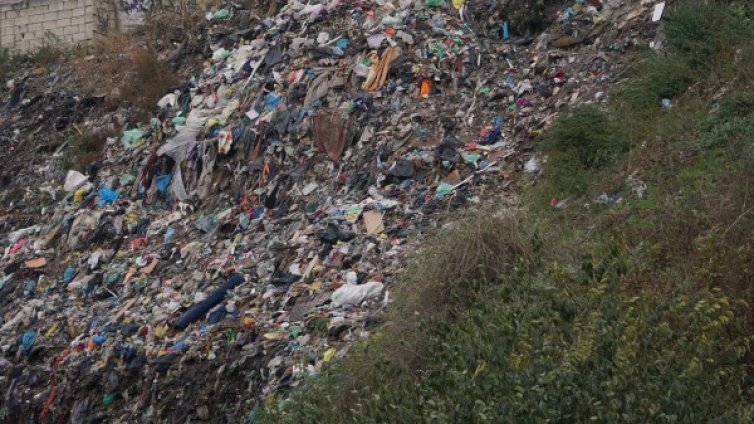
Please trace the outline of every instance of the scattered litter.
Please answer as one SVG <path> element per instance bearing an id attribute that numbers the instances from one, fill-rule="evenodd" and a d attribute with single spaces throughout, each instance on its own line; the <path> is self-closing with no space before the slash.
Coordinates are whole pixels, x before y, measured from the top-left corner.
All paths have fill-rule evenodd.
<path id="1" fill-rule="evenodd" d="M 664 1 L 659 3 L 655 4 L 653 11 L 652 18 L 652 22 L 657 22 L 661 20 L 666 4 Z"/>
<path id="2" fill-rule="evenodd" d="M 389 296 L 410 253 L 419 252 L 424 235 L 478 203 L 505 205 L 515 198 L 510 176 L 523 171 L 535 179 L 545 159 L 532 155 L 540 132 L 573 103 L 586 99 L 602 103 L 626 64 L 617 58 L 630 42 L 648 45 L 661 25 L 648 25 L 648 2 L 578 1 L 549 9 L 545 33 L 489 12 L 490 1 L 453 1 L 333 2 L 282 2 L 282 7 L 250 11 L 260 2 L 221 3 L 202 13 L 204 49 L 180 53 L 174 64 L 182 70 L 185 58 L 202 56 L 203 68 L 160 95 L 152 116 L 139 123 L 129 107 L 82 109 L 84 104 L 99 101 L 64 85 L 71 79 L 63 73 L 16 75 L 1 93 L 0 154 L 10 166 L 0 167 L 0 181 L 8 181 L 8 196 L 0 206 L 0 342 L 3 354 L 4 420 L 24 423 L 45 412 L 42 422 L 156 422 L 243 421 L 252 408 L 304 385 L 307 378 L 347 351 L 353 341 L 368 337 L 391 301 Z M 62 160 L 67 134 L 116 134 L 104 142 L 101 158 L 75 166 Z M 639 198 L 648 188 L 635 176 L 626 182 Z M 661 20 L 665 2 L 656 4 L 651 21 Z M 552 199 L 552 207 L 565 208 L 565 201 Z M 505 2 L 511 12 L 521 1 Z M 614 202 L 607 194 L 596 202 Z"/>

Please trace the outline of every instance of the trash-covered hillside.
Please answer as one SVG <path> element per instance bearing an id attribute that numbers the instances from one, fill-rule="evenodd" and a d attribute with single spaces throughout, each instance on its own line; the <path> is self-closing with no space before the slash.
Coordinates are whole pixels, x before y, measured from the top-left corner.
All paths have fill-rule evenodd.
<path id="1" fill-rule="evenodd" d="M 492 204 L 502 209 L 516 205 L 519 185 L 537 176 L 540 166 L 531 141 L 570 105 L 605 102 L 607 91 L 622 79 L 632 52 L 640 48 L 663 49 L 661 29 L 665 2 L 600 0 L 552 1 L 397 0 L 292 2 L 272 4 L 270 14 L 232 2 L 208 8 L 203 18 L 206 46 L 187 53 L 185 44 L 164 47 L 163 59 L 182 69 L 201 69 L 158 94 L 151 114 L 139 120 L 128 103 L 106 106 L 112 92 L 82 89 L 65 64 L 20 67 L 7 72 L 0 98 L 0 403 L 2 422 L 244 422 L 256 405 L 295 389 L 380 326 L 407 257 L 458 211 Z M 85 136 L 100 139 L 102 154 L 72 167 L 71 151 Z"/>

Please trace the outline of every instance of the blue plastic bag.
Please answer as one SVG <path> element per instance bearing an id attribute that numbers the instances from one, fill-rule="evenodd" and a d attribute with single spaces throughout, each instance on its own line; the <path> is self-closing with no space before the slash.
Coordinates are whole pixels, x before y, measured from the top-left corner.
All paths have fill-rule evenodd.
<path id="1" fill-rule="evenodd" d="M 72 280 L 75 273 L 75 268 L 71 267 L 68 267 L 64 272 L 62 279 L 63 284 L 64 283 L 68 283 Z"/>
<path id="2" fill-rule="evenodd" d="M 114 202 L 118 200 L 119 196 L 119 192 L 116 191 L 108 187 L 106 187 L 99 190 L 98 195 L 99 193 L 98 207 L 103 208 L 109 204 Z"/>
<path id="3" fill-rule="evenodd" d="M 162 175 L 157 177 L 156 181 L 156 185 L 158 189 L 161 193 L 165 193 L 167 190 L 172 180 L 172 174 L 165 174 L 167 175 Z"/>
<path id="4" fill-rule="evenodd" d="M 28 330 L 22 337 L 22 344 L 23 348 L 26 353 L 29 353 L 37 337 L 37 334 L 35 330 Z"/>

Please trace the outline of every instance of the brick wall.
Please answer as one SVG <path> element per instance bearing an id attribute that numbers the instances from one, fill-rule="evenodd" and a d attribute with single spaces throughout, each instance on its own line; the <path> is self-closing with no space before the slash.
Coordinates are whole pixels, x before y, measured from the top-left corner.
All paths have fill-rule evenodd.
<path id="1" fill-rule="evenodd" d="M 141 0 L 120 1 L 110 0 L 0 0 L 0 47 L 26 51 L 33 50 L 41 46 L 47 41 L 55 40 L 69 44 L 91 39 L 93 36 L 106 33 L 110 31 L 125 30 L 134 23 L 132 17 L 142 12 L 136 6 L 143 8 L 145 4 L 152 4 Z"/>

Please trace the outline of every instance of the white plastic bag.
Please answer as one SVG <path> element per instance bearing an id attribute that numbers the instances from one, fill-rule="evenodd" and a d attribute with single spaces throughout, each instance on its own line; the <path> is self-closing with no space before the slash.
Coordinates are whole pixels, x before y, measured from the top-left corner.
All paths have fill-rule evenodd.
<path id="1" fill-rule="evenodd" d="M 379 296 L 383 288 L 383 284 L 381 282 L 368 282 L 362 285 L 345 284 L 333 292 L 331 299 L 334 306 L 338 307 L 345 304 L 357 305 L 366 300 Z"/>
<path id="2" fill-rule="evenodd" d="M 66 176 L 65 182 L 63 187 L 65 191 L 69 192 L 73 191 L 78 188 L 84 184 L 88 181 L 88 176 L 74 170 L 69 170 Z"/>

